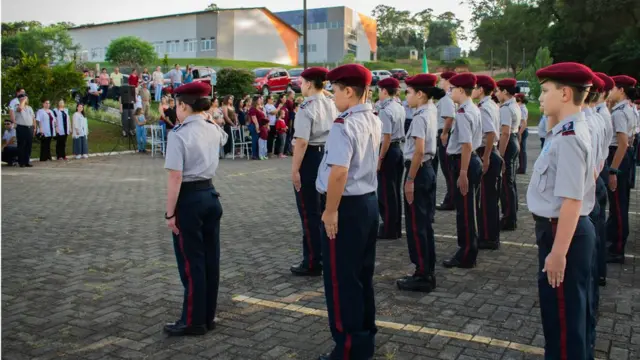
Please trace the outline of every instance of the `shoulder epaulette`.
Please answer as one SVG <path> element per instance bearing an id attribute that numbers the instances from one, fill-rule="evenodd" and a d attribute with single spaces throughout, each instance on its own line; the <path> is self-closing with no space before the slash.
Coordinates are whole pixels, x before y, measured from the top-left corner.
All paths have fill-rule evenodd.
<path id="1" fill-rule="evenodd" d="M 465 113 L 465 111 L 463 107 L 460 107 L 457 112 L 460 113 Z"/>
<path id="2" fill-rule="evenodd" d="M 299 107 L 300 109 L 304 109 L 307 105 L 313 102 L 313 99 L 309 99 L 302 103 Z"/>
<path id="3" fill-rule="evenodd" d="M 339 117 L 335 119 L 334 122 L 334 123 L 343 124 L 344 124 L 344 119 L 340 117 Z"/>
<path id="4" fill-rule="evenodd" d="M 561 130 L 563 136 L 575 135 L 574 124 L 574 123 L 572 120 L 570 123 L 564 124 Z"/>
<path id="5" fill-rule="evenodd" d="M 424 109 L 421 109 L 417 111 L 412 115 L 416 116 L 421 115 L 424 111 Z"/>
<path id="6" fill-rule="evenodd" d="M 171 131 L 176 132 L 182 127 L 182 124 L 177 124 L 179 125 L 174 126 L 173 130 Z"/>
<path id="7" fill-rule="evenodd" d="M 626 105 L 622 104 L 618 106 L 614 108 L 613 108 L 611 112 L 614 112 L 619 110 L 623 110 L 625 106 Z"/>

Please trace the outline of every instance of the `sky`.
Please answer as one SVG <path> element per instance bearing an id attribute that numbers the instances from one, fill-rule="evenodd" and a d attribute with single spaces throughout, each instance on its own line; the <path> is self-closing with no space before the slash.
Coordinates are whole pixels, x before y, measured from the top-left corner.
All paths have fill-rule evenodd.
<path id="1" fill-rule="evenodd" d="M 1 8 L 1 18 L 3 22 L 34 20 L 47 24 L 65 21 L 77 24 L 110 22 L 114 21 L 190 12 L 202 10 L 213 1 L 221 8 L 258 7 L 265 6 L 273 12 L 302 9 L 302 0 L 294 1 L 286 0 L 189 0 L 182 2 L 174 0 L 110 0 L 95 7 L 85 0 L 21 0 L 17 1 L 3 0 Z M 408 10 L 414 13 L 431 7 L 436 15 L 450 10 L 460 19 L 464 21 L 465 28 L 468 33 L 471 27 L 469 21 L 471 13 L 467 5 L 460 5 L 458 1 L 428 0 L 424 1 L 407 1 L 403 4 L 395 7 L 400 10 Z M 346 6 L 364 14 L 371 15 L 371 11 L 379 4 L 385 3 L 381 0 L 307 0 L 308 9 L 315 8 L 338 6 Z M 465 41 L 458 44 L 466 51 L 471 47 L 471 41 Z"/>

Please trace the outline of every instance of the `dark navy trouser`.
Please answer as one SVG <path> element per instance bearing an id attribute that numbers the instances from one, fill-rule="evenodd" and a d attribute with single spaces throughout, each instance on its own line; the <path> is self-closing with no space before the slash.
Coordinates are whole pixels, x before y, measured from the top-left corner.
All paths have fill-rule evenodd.
<path id="1" fill-rule="evenodd" d="M 607 215 L 608 193 L 608 184 L 609 168 L 605 161 L 605 165 L 598 179 L 600 184 L 596 183 L 596 197 L 599 207 L 598 219 L 600 227 L 596 227 L 596 231 L 598 232 L 599 241 L 597 245 L 597 265 L 598 277 L 606 279 L 607 275 L 607 265 L 606 261 L 607 255 L 607 238 L 606 223 Z"/>
<path id="2" fill-rule="evenodd" d="M 546 258 L 552 250 L 557 224 L 557 219 L 536 219 L 535 230 L 539 256 L 538 284 L 540 307 L 545 343 L 545 360 L 581 360 L 588 359 L 591 352 L 589 341 L 590 325 L 589 318 L 590 314 L 589 301 L 591 294 L 591 268 L 595 243 L 595 229 L 587 216 L 581 216 L 578 221 L 572 241 L 566 256 L 566 264 L 563 284 L 556 288 L 552 288 L 549 284 L 546 273 L 542 272 Z"/>
<path id="3" fill-rule="evenodd" d="M 606 248 L 603 244 L 604 242 L 602 236 L 604 226 L 604 222 L 601 216 L 602 213 L 601 208 L 604 197 L 604 203 L 606 206 L 606 199 L 607 195 L 606 186 L 602 179 L 598 177 L 596 183 L 596 201 L 593 209 L 589 217 L 595 229 L 595 242 L 592 261 L 592 273 L 591 296 L 589 306 L 590 311 L 589 322 L 590 326 L 589 338 L 589 344 L 592 349 L 595 345 L 595 329 L 597 321 L 597 313 L 599 306 L 599 284 L 601 261 L 604 261 L 604 265 L 606 270 Z"/>
<path id="4" fill-rule="evenodd" d="M 519 143 L 520 147 L 519 158 L 519 164 L 518 171 L 521 172 L 526 173 L 527 167 L 527 141 L 529 133 L 529 129 L 525 129 L 522 135 Z"/>
<path id="5" fill-rule="evenodd" d="M 210 187 L 197 190 L 181 190 L 179 196 L 176 209 L 176 222 L 179 229 L 179 235 L 173 234 L 174 246 L 180 277 L 184 288 L 184 297 L 181 321 L 188 326 L 197 325 L 205 325 L 213 322 L 216 313 L 220 270 L 220 220 L 223 212 L 219 199 L 219 195 L 211 185 Z"/>
<path id="6" fill-rule="evenodd" d="M 456 180 L 451 172 L 451 166 L 449 156 L 446 152 L 447 147 L 443 145 L 440 137 L 443 131 L 443 129 L 438 130 L 437 143 L 437 157 L 432 160 L 436 177 L 437 179 L 438 167 L 439 163 L 445 180 L 446 186 L 446 192 L 442 204 L 448 207 L 454 207 L 453 189 L 457 186 L 455 185 Z"/>
<path id="7" fill-rule="evenodd" d="M 404 198 L 405 216 L 406 235 L 409 254 L 411 262 L 415 265 L 417 274 L 425 276 L 433 274 L 435 270 L 436 255 L 435 248 L 435 237 L 432 223 L 435 199 L 436 187 L 435 173 L 430 160 L 421 164 L 414 180 L 414 200 L 412 204 L 408 204 L 406 197 Z M 405 176 L 405 182 L 411 166 L 411 161 L 406 161 L 405 164 L 406 171 Z"/>
<path id="8" fill-rule="evenodd" d="M 363 360 L 372 358 L 375 350 L 375 336 L 377 329 L 375 322 L 375 305 L 373 283 L 375 264 L 376 242 L 379 219 L 377 200 L 375 193 L 356 196 L 342 196 L 338 211 L 338 231 L 335 239 L 329 239 L 323 230 L 322 249 L 325 259 L 323 274 L 326 301 L 330 328 L 335 344 L 330 359 L 342 359 Z"/>
<path id="9" fill-rule="evenodd" d="M 607 241 L 609 242 L 608 251 L 610 254 L 623 255 L 629 233 L 629 197 L 630 193 L 629 184 L 629 176 L 631 165 L 631 160 L 627 153 L 620 164 L 618 169 L 620 172 L 617 176 L 617 187 L 615 193 L 608 188 L 609 204 L 609 216 L 606 222 Z M 617 147 L 613 146 L 609 148 L 609 155 L 608 164 L 612 163 Z"/>
<path id="10" fill-rule="evenodd" d="M 638 146 L 637 142 L 637 138 L 634 136 L 633 146 L 628 148 L 628 155 L 630 159 L 630 163 L 629 182 L 629 188 L 631 189 L 635 188 L 636 174 L 637 166 L 636 168 L 637 156 L 636 149 Z"/>
<path id="11" fill-rule="evenodd" d="M 475 263 L 477 257 L 478 249 L 477 243 L 478 239 L 476 224 L 476 194 L 480 182 L 482 167 L 479 157 L 474 153 L 472 153 L 467 171 L 468 183 L 468 193 L 463 197 L 458 186 L 454 184 L 453 193 L 456 210 L 456 225 L 458 244 L 459 248 L 455 255 L 458 260 L 465 264 Z M 461 154 L 449 155 L 450 171 L 456 182 L 460 174 L 461 166 Z"/>
<path id="12" fill-rule="evenodd" d="M 505 172 L 502 177 L 502 189 L 500 199 L 501 208 L 506 224 L 513 225 L 517 224 L 517 216 L 518 198 L 516 182 L 515 162 L 518 157 L 519 149 L 517 135 L 512 132 L 505 153 L 504 159 L 505 165 Z"/>
<path id="13" fill-rule="evenodd" d="M 480 187 L 477 193 L 476 207 L 478 234 L 478 242 L 488 242 L 499 243 L 500 239 L 500 222 L 499 205 L 501 178 L 502 159 L 494 146 L 489 159 L 489 167 L 486 173 L 482 175 L 480 182 Z M 480 147 L 477 151 L 481 159 L 484 155 L 485 147 Z"/>
<path id="14" fill-rule="evenodd" d="M 323 156 L 324 146 L 315 146 L 309 145 L 306 151 L 299 170 L 301 181 L 301 189 L 299 193 L 294 190 L 296 197 L 296 203 L 302 224 L 303 236 L 302 240 L 303 250 L 303 266 L 312 269 L 320 265 L 322 261 L 321 246 L 322 227 L 321 220 L 323 206 L 322 205 L 321 196 L 317 191 L 315 186 L 318 170 Z"/>
<path id="15" fill-rule="evenodd" d="M 402 227 L 402 206 L 401 193 L 402 175 L 404 168 L 402 151 L 398 143 L 392 143 L 389 148 L 384 159 L 380 170 L 377 175 L 378 179 L 378 203 L 380 215 L 382 222 L 380 236 L 387 238 L 397 238 L 401 237 Z"/>

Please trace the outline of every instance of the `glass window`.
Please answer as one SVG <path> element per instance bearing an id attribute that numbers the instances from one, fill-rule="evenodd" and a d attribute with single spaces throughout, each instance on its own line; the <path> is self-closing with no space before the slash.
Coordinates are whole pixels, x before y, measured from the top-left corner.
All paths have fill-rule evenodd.
<path id="1" fill-rule="evenodd" d="M 270 69 L 255 69 L 254 72 L 255 76 L 259 78 L 265 77 L 269 73 Z"/>

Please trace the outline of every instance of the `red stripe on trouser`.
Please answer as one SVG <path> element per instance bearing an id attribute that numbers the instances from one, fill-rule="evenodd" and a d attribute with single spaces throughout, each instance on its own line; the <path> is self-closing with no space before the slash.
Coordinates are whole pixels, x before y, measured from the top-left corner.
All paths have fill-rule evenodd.
<path id="1" fill-rule="evenodd" d="M 186 325 L 190 327 L 192 323 L 193 309 L 193 279 L 190 272 L 190 264 L 185 252 L 184 251 L 184 242 L 182 232 L 179 232 L 179 247 L 185 263 L 185 275 L 188 281 L 187 305 L 186 318 Z"/>
<path id="2" fill-rule="evenodd" d="M 416 251 L 418 255 L 418 260 L 419 272 L 424 275 L 424 265 L 419 238 L 416 218 L 415 211 L 415 202 L 409 206 L 411 211 L 411 224 Z"/>
<path id="3" fill-rule="evenodd" d="M 487 222 L 488 224 L 487 217 L 487 211 L 486 196 L 484 178 L 481 183 L 481 195 L 483 207 L 482 213 L 483 211 L 483 222 L 484 226 L 485 240 L 489 240 L 489 236 L 488 227 Z"/>
<path id="4" fill-rule="evenodd" d="M 448 185 L 448 187 L 447 191 L 452 191 L 453 185 L 454 187 L 452 176 L 453 178 L 453 175 L 448 163 L 448 156 L 445 152 L 444 158 L 445 166 L 443 171 L 446 172 L 446 177 Z"/>
<path id="5" fill-rule="evenodd" d="M 617 188 L 614 192 L 614 197 L 616 204 L 617 215 L 618 231 L 618 242 L 617 244 L 618 250 L 621 254 L 623 250 L 623 234 L 622 215 L 620 206 L 619 191 Z"/>
<path id="6" fill-rule="evenodd" d="M 336 239 L 329 238 L 330 256 L 331 275 L 332 285 L 333 300 L 334 310 L 334 317 L 337 331 L 343 333 L 343 326 L 341 318 L 340 306 L 339 295 L 339 287 L 336 270 L 336 248 L 335 243 Z"/>
<path id="7" fill-rule="evenodd" d="M 469 251 L 470 245 L 470 232 L 469 228 L 468 209 L 468 205 L 466 200 L 468 195 L 468 192 L 467 195 L 462 196 L 465 223 L 465 249 L 463 255 L 462 261 L 463 263 L 466 259 Z M 461 160 L 462 159 L 458 160 L 458 166 L 460 172 L 461 170 Z"/>
<path id="8" fill-rule="evenodd" d="M 302 190 L 298 192 L 299 196 L 300 204 L 302 214 L 303 222 L 303 229 L 307 242 L 309 253 L 309 263 L 308 265 L 309 269 L 313 269 L 314 258 L 313 249 L 310 231 L 309 230 L 308 219 L 303 199 Z"/>
<path id="9" fill-rule="evenodd" d="M 391 210 L 389 207 L 387 191 L 387 187 L 386 186 L 387 184 L 386 177 L 382 171 L 382 168 L 381 170 L 382 190 L 382 194 L 384 205 L 384 212 L 385 210 L 384 219 L 384 235 L 386 236 L 388 235 L 389 217 L 389 213 Z"/>
<path id="10" fill-rule="evenodd" d="M 563 282 L 557 288 L 558 308 L 560 331 L 560 360 L 567 360 L 567 329 L 566 310 Z"/>
<path id="11" fill-rule="evenodd" d="M 346 337 L 343 355 L 343 359 L 345 360 L 349 360 L 350 358 L 350 353 L 352 345 L 352 339 L 350 334 L 347 334 Z"/>

